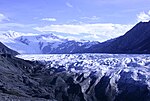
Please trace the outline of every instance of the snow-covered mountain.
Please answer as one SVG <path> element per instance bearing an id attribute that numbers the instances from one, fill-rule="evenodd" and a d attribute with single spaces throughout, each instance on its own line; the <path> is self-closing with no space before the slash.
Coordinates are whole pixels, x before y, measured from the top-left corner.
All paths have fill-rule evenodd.
<path id="1" fill-rule="evenodd" d="M 0 39 L 5 45 L 14 50 L 20 53 L 29 54 L 49 53 L 71 53 L 82 52 L 83 50 L 83 49 L 91 47 L 94 44 L 98 44 L 99 42 L 82 41 L 78 41 L 66 39 L 61 38 L 57 36 L 52 33 L 48 34 L 41 34 L 43 35 L 35 34 L 30 34 L 20 33 L 12 31 L 8 31 L 10 32 L 2 33 L 2 36 L 1 34 Z"/>

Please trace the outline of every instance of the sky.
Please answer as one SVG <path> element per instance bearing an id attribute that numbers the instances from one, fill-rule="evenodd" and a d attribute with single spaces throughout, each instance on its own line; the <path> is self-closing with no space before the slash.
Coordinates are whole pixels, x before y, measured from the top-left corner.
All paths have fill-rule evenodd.
<path id="1" fill-rule="evenodd" d="M 150 17 L 150 0 L 0 0 L 0 34 L 6 32 L 11 32 L 9 31 L 24 33 L 27 35 L 30 33 L 35 34 L 46 34 L 53 33 L 63 38 L 68 38 L 78 40 L 83 39 L 85 40 L 98 41 L 102 42 L 122 35 L 129 30 L 136 24 L 141 21 L 145 22 L 149 21 Z"/>

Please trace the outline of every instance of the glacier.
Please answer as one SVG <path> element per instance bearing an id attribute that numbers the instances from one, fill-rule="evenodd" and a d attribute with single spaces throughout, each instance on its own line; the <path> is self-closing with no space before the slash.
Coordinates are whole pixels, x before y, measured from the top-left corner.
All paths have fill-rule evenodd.
<path id="1" fill-rule="evenodd" d="M 149 101 L 150 99 L 150 55 L 148 54 L 142 55 L 144 54 L 89 54 L 48 54 L 42 55 L 44 54 L 38 55 L 40 54 L 24 55 L 17 55 L 16 57 L 26 60 L 34 61 L 34 62 L 38 61 L 45 65 L 45 70 L 49 70 L 48 74 L 53 75 L 57 75 L 58 83 L 65 83 L 64 79 L 66 78 L 63 73 L 73 79 L 67 81 L 74 83 L 72 84 L 77 86 L 77 85 L 82 89 L 77 89 L 83 94 L 76 95 L 83 99 L 79 101 Z M 75 88 L 70 85 L 70 90 L 71 89 L 75 89 Z M 63 88 L 65 89 L 69 89 L 69 88 Z M 75 100 L 73 101 L 77 101 L 79 100 Z"/>

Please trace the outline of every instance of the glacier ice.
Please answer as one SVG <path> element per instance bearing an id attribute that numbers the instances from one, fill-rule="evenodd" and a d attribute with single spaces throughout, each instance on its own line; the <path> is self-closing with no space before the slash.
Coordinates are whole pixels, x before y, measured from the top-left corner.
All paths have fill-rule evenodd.
<path id="1" fill-rule="evenodd" d="M 141 55 L 139 54 L 135 55 L 129 54 L 131 55 L 123 54 L 49 54 L 45 55 L 41 54 L 42 55 L 31 54 L 33 55 L 19 55 L 16 57 L 21 58 L 27 60 L 35 61 L 39 61 L 44 64 L 46 69 L 50 69 L 50 74 L 57 74 L 65 72 L 65 73 L 69 73 L 73 79 L 73 85 L 80 85 L 81 89 L 82 94 L 83 93 L 85 101 L 149 101 L 150 97 L 150 56 L 149 54 L 145 55 Z"/>
<path id="2" fill-rule="evenodd" d="M 16 57 L 21 58 L 26 60 L 37 61 L 42 61 L 46 63 L 46 68 L 50 68 L 52 67 L 57 68 L 61 66 L 62 67 L 67 71 L 70 72 L 80 73 L 84 73 L 86 75 L 84 76 L 89 75 L 90 72 L 101 72 L 102 75 L 106 74 L 111 75 L 112 75 L 115 73 L 123 70 L 125 72 L 132 72 L 132 78 L 136 80 L 140 80 L 141 79 L 137 77 L 138 73 L 143 74 L 141 73 L 145 74 L 146 72 L 146 77 L 149 77 L 150 73 L 149 74 L 150 66 L 150 55 L 133 55 L 117 54 L 111 55 L 113 54 L 43 54 L 33 54 L 31 55 L 19 55 Z"/>

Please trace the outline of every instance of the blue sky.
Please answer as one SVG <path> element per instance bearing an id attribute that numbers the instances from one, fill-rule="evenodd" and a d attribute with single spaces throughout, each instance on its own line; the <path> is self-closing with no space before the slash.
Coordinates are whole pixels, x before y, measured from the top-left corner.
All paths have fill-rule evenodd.
<path id="1" fill-rule="evenodd" d="M 58 32 L 54 34 L 56 34 L 62 37 L 75 39 L 79 39 L 94 40 L 102 41 L 122 35 L 127 31 L 133 26 L 140 21 L 148 21 L 150 18 L 150 0 L 0 0 L 0 32 L 6 32 L 10 30 L 18 32 L 29 33 L 35 33 L 41 34 L 45 33 Z"/>

